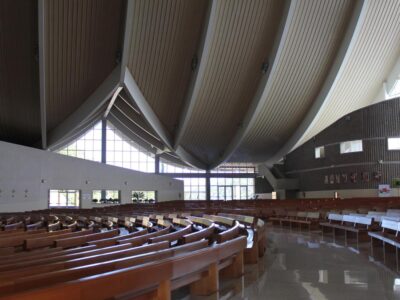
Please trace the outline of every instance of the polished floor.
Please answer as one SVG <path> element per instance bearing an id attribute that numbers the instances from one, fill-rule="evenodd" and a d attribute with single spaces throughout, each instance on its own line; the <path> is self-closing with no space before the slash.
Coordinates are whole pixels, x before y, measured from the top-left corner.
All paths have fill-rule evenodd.
<path id="1" fill-rule="evenodd" d="M 258 265 L 246 265 L 244 277 L 234 280 L 222 280 L 219 293 L 208 297 L 190 297 L 187 290 L 176 291 L 173 295 L 173 299 L 202 299 L 206 300 L 215 299 L 242 299 L 301 300 L 305 299 L 320 300 L 372 299 L 376 300 L 391 299 L 400 299 L 400 275 L 378 262 L 373 260 L 368 254 L 368 244 L 363 245 L 360 251 L 333 243 L 328 239 L 321 241 L 321 235 L 317 232 L 310 233 L 294 231 L 268 226 L 267 235 L 268 242 L 266 255 Z"/>

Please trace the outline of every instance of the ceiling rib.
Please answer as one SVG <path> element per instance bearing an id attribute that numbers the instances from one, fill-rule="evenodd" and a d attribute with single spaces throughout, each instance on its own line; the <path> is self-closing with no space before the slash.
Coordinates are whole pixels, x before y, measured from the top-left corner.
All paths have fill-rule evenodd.
<path id="1" fill-rule="evenodd" d="M 125 68 L 124 85 L 126 91 L 134 101 L 145 118 L 160 138 L 163 143 L 170 149 L 173 149 L 171 141 L 171 137 L 168 132 L 164 127 L 145 98 L 133 77 L 129 70 L 130 69 Z M 205 169 L 207 168 L 207 165 L 197 159 L 190 154 L 181 147 L 178 147 L 175 151 L 178 156 L 187 163 L 198 168 Z"/>
<path id="2" fill-rule="evenodd" d="M 145 140 L 147 140 L 148 144 L 150 144 L 158 148 L 158 149 L 162 149 L 164 148 L 164 144 L 157 138 L 153 136 L 139 126 L 125 114 L 116 108 L 111 109 L 111 114 L 121 122 L 130 128 L 131 131 L 138 135 Z"/>
<path id="3" fill-rule="evenodd" d="M 45 55 L 46 57 L 45 48 L 45 33 L 46 23 L 44 10 L 45 0 L 38 0 L 38 39 L 39 43 L 38 47 L 39 53 L 39 79 L 40 101 L 40 105 L 41 127 L 41 145 L 44 150 L 47 146 L 47 132 L 46 111 L 47 113 L 46 106 L 46 96 L 45 73 L 46 68 L 45 63 Z"/>
<path id="4" fill-rule="evenodd" d="M 132 140 L 153 153 L 155 153 L 157 149 L 158 149 L 162 150 L 164 146 L 161 142 L 157 141 L 158 142 L 149 142 L 147 135 L 143 134 L 143 132 L 134 131 L 131 125 L 127 119 L 123 120 L 118 116 L 114 114 L 113 110 L 109 115 L 107 119 L 119 130 L 125 135 Z"/>
<path id="5" fill-rule="evenodd" d="M 76 111 L 75 111 L 66 119 L 54 129 L 48 133 L 48 148 L 53 148 L 55 144 L 59 143 L 67 136 L 78 127 L 85 123 L 91 116 L 98 112 L 101 107 L 106 103 L 117 89 L 120 84 L 119 80 L 121 71 L 120 70 L 120 66 L 117 66 L 112 72 L 98 88 L 82 103 Z"/>
<path id="6" fill-rule="evenodd" d="M 128 62 L 129 54 L 129 50 L 131 42 L 131 34 L 133 25 L 134 5 L 134 0 L 128 0 L 127 2 L 126 9 L 125 24 L 123 42 L 123 47 L 121 63 L 121 71 L 120 80 L 121 84 L 124 80 L 125 76 L 125 70 L 127 66 Z"/>
<path id="7" fill-rule="evenodd" d="M 103 117 L 106 118 L 107 118 L 107 116 L 114 105 L 115 102 L 118 96 L 122 89 L 122 87 L 118 87 L 114 93 L 108 105 Z"/>
<path id="8" fill-rule="evenodd" d="M 127 103 L 124 100 L 120 99 L 115 103 L 114 108 L 118 110 L 125 115 L 143 130 L 147 132 L 151 135 L 159 140 L 159 138 L 155 132 L 154 131 L 141 114 L 137 113 L 138 112 Z"/>
<path id="9" fill-rule="evenodd" d="M 344 37 L 337 54 L 334 62 L 325 81 L 320 90 L 319 93 L 304 119 L 284 145 L 273 157 L 269 158 L 265 163 L 269 166 L 276 162 L 291 150 L 302 137 L 312 123 L 324 103 L 331 88 L 334 83 L 348 51 L 351 47 L 353 38 L 357 33 L 356 29 L 358 23 L 363 21 L 365 14 L 362 14 L 362 10 L 364 6 L 364 0 L 358 0 L 355 7 Z"/>
<path id="10" fill-rule="evenodd" d="M 266 73 L 262 79 L 255 95 L 244 118 L 235 135 L 224 151 L 220 158 L 211 165 L 210 168 L 214 168 L 226 161 L 227 161 L 234 152 L 239 146 L 245 136 L 248 132 L 255 121 L 264 103 L 262 100 L 266 98 L 262 96 L 263 94 L 268 82 L 269 75 L 273 67 L 276 58 L 279 54 L 280 49 L 281 50 L 280 46 L 282 42 L 288 34 L 288 26 L 286 26 L 286 21 L 291 18 L 289 15 L 294 13 L 294 9 L 289 9 L 293 2 L 293 1 L 286 1 L 284 10 L 281 22 L 279 27 L 279 31 L 276 37 L 269 62 L 269 67 Z"/>
<path id="11" fill-rule="evenodd" d="M 209 5 L 209 10 L 207 13 L 205 24 L 207 24 L 207 30 L 204 30 L 202 39 L 201 43 L 199 56 L 202 57 L 198 60 L 199 64 L 196 69 L 191 82 L 189 89 L 188 95 L 184 104 L 179 121 L 178 126 L 175 137 L 174 145 L 174 149 L 179 148 L 180 143 L 183 137 L 192 114 L 195 106 L 195 102 L 198 97 L 206 69 L 208 59 L 210 55 L 211 46 L 217 22 L 218 1 L 211 1 L 211 5 Z"/>

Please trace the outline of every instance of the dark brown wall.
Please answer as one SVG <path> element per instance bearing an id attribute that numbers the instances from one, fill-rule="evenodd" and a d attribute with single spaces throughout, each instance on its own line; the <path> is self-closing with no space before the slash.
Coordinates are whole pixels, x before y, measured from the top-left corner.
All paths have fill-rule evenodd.
<path id="1" fill-rule="evenodd" d="M 349 189 L 377 188 L 379 183 L 391 183 L 392 178 L 400 178 L 400 151 L 387 151 L 387 137 L 400 137 L 400 97 L 392 100 L 379 103 L 356 111 L 340 119 L 329 127 L 297 149 L 287 155 L 285 159 L 285 174 L 291 178 L 299 178 L 300 184 L 300 190 L 307 191 Z M 340 141 L 363 139 L 363 152 L 340 154 Z M 315 147 L 325 146 L 325 158 L 314 159 Z M 357 173 L 357 178 L 355 182 L 350 179 L 350 174 Z M 381 172 L 381 177 L 377 179 L 373 177 Z M 328 183 L 324 182 L 328 175 Z M 365 179 L 361 179 L 364 172 Z M 347 181 L 344 179 L 347 174 Z"/>

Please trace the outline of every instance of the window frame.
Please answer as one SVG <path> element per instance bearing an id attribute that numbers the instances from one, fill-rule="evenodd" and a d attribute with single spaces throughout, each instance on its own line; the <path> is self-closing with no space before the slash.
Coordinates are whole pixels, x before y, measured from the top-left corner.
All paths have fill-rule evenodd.
<path id="1" fill-rule="evenodd" d="M 320 147 L 315 147 L 314 150 L 314 158 L 316 159 L 320 159 L 325 158 L 325 146 L 318 146 Z M 317 156 L 317 150 L 319 150 L 319 156 Z M 322 152 L 321 150 L 322 148 Z"/>
<path id="2" fill-rule="evenodd" d="M 400 137 L 388 137 L 387 140 L 387 150 L 390 151 L 400 151 Z M 399 144 L 398 148 L 392 148 L 391 150 L 390 145 L 390 140 L 398 140 Z"/>
<path id="3" fill-rule="evenodd" d="M 340 142 L 340 154 L 346 154 L 355 153 L 359 153 L 364 151 L 363 141 L 362 139 L 359 139 L 355 140 L 351 140 Z M 358 150 L 354 151 L 351 149 L 352 147 L 352 143 L 356 143 L 354 142 L 361 142 L 361 150 Z M 346 143 L 350 143 L 350 149 L 352 151 L 345 152 L 347 151 L 342 151 Z"/>

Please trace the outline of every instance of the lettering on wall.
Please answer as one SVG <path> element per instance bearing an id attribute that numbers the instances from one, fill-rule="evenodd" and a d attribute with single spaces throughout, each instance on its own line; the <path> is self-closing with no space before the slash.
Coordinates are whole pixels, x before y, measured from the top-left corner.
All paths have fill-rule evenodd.
<path id="1" fill-rule="evenodd" d="M 342 173 L 342 181 L 343 183 L 347 183 L 348 179 L 347 173 Z"/>
<path id="2" fill-rule="evenodd" d="M 362 172 L 361 175 L 362 181 L 366 183 L 370 181 L 370 176 L 369 172 Z"/>

